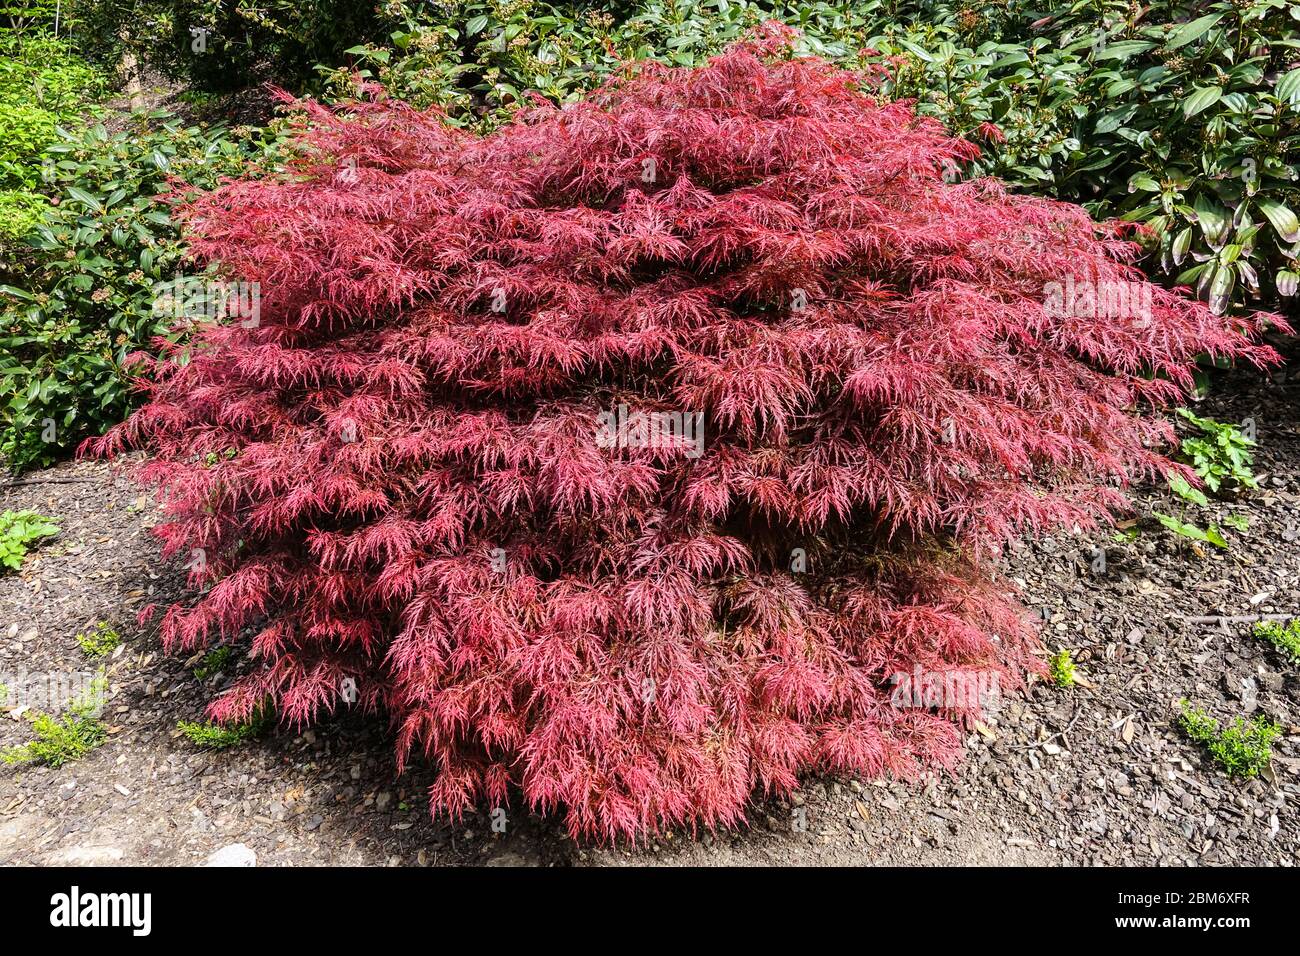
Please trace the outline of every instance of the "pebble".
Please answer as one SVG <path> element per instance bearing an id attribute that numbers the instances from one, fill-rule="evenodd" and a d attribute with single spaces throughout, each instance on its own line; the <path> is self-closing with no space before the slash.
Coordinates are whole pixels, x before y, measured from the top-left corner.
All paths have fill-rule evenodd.
<path id="1" fill-rule="evenodd" d="M 220 848 L 209 855 L 204 866 L 211 867 L 255 867 L 257 863 L 257 855 L 251 848 L 241 842 Z"/>

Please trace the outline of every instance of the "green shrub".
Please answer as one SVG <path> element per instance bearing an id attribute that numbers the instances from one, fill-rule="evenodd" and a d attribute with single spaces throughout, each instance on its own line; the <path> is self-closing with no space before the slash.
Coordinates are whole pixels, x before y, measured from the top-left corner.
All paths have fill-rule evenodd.
<path id="1" fill-rule="evenodd" d="M 57 126 L 71 123 L 96 109 L 95 102 L 106 90 L 105 76 L 75 53 L 68 40 L 44 36 L 20 36 L 10 30 L 0 29 L 0 187 L 13 188 L 16 184 L 31 187 L 39 182 L 41 170 L 40 158 L 44 148 L 55 141 Z"/>
<path id="2" fill-rule="evenodd" d="M 59 141 L 46 150 L 53 158 L 50 207 L 13 261 L 0 275 L 0 410 L 0 453 L 15 470 L 58 460 L 84 438 L 120 421 L 130 406 L 128 356 L 169 331 L 174 316 L 157 308 L 161 288 L 180 274 L 184 249 L 167 204 L 156 197 L 168 188 L 168 176 L 204 189 L 256 158 L 269 158 L 280 128 L 258 131 L 188 126 L 163 110 L 133 115 L 128 128 L 111 133 L 101 124 L 79 132 L 60 130 Z"/>
<path id="3" fill-rule="evenodd" d="M 1063 196 L 1087 198 L 1096 193 L 1095 209 L 1141 223 L 1155 232 L 1151 247 L 1160 250 L 1163 268 L 1180 283 L 1193 284 L 1218 310 L 1260 294 L 1294 296 L 1300 227 L 1295 214 L 1300 196 L 1295 167 L 1300 149 L 1300 69 L 1296 68 L 1296 50 L 1300 45 L 1300 8 L 1287 0 L 1222 0 L 1212 3 L 1158 2 L 1145 9 L 1113 1 L 1074 6 L 1051 25 L 1061 49 L 1085 55 L 1089 68 L 1078 87 L 1083 113 L 1074 126 L 1082 148 L 1057 174 L 1057 189 Z"/>
<path id="4" fill-rule="evenodd" d="M 81 0 L 76 4 L 77 36 L 101 63 L 116 64 L 129 52 L 142 66 L 185 81 L 202 90 L 229 91 L 271 80 L 293 88 L 311 76 L 313 63 L 338 60 L 344 49 L 364 38 L 375 38 L 378 20 L 377 3 L 354 0 L 320 0 L 307 4 L 290 0 L 135 0 L 129 4 L 114 0 Z"/>
<path id="5" fill-rule="evenodd" d="M 1179 724 L 1191 739 L 1202 744 L 1230 777 L 1240 776 L 1255 777 L 1270 763 L 1273 741 L 1281 735 L 1281 727 L 1269 718 L 1261 714 L 1249 722 L 1242 717 L 1237 717 L 1231 726 L 1221 730 L 1218 721 L 1183 700 L 1181 704 L 1182 712 L 1179 717 Z"/>
<path id="6" fill-rule="evenodd" d="M 980 140 L 986 154 L 971 171 L 991 173 L 1025 189 L 1082 203 L 1100 217 L 1118 216 L 1143 225 L 1155 264 L 1173 283 L 1193 285 L 1219 311 L 1252 300 L 1268 305 L 1295 295 L 1300 238 L 1296 168 L 1300 142 L 1300 74 L 1294 53 L 1300 46 L 1300 8 L 1284 0 L 1128 3 L 1121 0 L 1084 0 L 1062 8 L 1013 1 L 987 7 L 970 4 L 916 4 L 893 23 L 871 8 L 864 45 L 880 52 L 872 61 L 890 63 L 886 94 L 917 98 L 919 109 Z"/>
<path id="7" fill-rule="evenodd" d="M 0 29 L 0 254 L 11 255 L 13 244 L 35 227 L 47 202 L 38 191 L 46 165 L 45 149 L 56 141 L 58 126 L 74 124 L 97 109 L 95 102 L 104 91 L 105 77 L 72 51 L 67 40 L 40 35 L 22 35 L 10 29 Z"/>
<path id="8" fill-rule="evenodd" d="M 11 248 L 16 241 L 30 234 L 40 222 L 49 204 L 43 196 L 24 190 L 0 190 L 0 249 Z"/>
<path id="9" fill-rule="evenodd" d="M 26 554 L 28 545 L 41 538 L 57 535 L 60 528 L 56 519 L 44 517 L 32 510 L 15 511 L 7 510 L 0 514 L 0 565 L 15 570 L 20 569 Z"/>

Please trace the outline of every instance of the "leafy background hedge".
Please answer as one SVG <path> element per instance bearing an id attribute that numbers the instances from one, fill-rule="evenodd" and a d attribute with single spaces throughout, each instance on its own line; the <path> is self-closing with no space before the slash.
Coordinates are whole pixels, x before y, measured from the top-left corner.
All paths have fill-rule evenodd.
<path id="1" fill-rule="evenodd" d="M 499 127 L 534 93 L 559 101 L 574 101 L 629 59 L 654 58 L 678 65 L 697 65 L 757 24 L 775 17 L 804 31 L 798 48 L 851 67 L 886 66 L 883 96 L 916 98 L 919 109 L 979 142 L 984 154 L 962 174 L 995 173 L 1022 191 L 1080 202 L 1098 217 L 1119 216 L 1141 227 L 1148 272 L 1168 284 L 1191 285 L 1219 311 L 1271 308 L 1293 315 L 1299 268 L 1300 6 L 1282 0 L 1128 3 L 1088 0 L 1066 7 L 1037 0 L 993 2 L 760 3 L 743 0 L 558 3 L 513 0 L 406 3 L 209 0 L 190 2 L 74 0 L 60 8 L 59 37 L 54 36 L 54 4 L 41 1 L 0 11 L 0 244 L 4 250 L 0 322 L 0 453 L 14 469 L 52 461 L 122 417 L 129 407 L 126 357 L 164 331 L 152 310 L 157 285 L 180 269 L 184 250 L 165 203 L 156 198 L 173 176 L 203 188 L 251 163 L 275 163 L 282 132 L 278 120 L 240 126 L 263 81 L 333 100 L 355 95 L 358 78 L 379 81 L 396 97 L 445 109 L 451 123 L 483 130 Z M 168 91 L 184 118 L 151 105 L 132 116 L 104 98 L 133 77 Z M 193 49 L 199 28 L 207 30 L 203 52 Z"/>

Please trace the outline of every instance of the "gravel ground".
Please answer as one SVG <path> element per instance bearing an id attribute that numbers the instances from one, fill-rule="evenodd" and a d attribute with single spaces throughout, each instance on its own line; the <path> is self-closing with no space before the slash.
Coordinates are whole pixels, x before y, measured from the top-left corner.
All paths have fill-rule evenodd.
<path id="1" fill-rule="evenodd" d="M 1300 613 L 1300 380 L 1227 374 L 1199 411 L 1225 421 L 1256 420 L 1261 491 L 1190 514 L 1202 525 L 1236 513 L 1250 518 L 1247 531 L 1224 530 L 1233 548 L 1196 553 L 1149 519 L 1152 508 L 1177 514 L 1167 495 L 1152 491 L 1138 500 L 1136 540 L 1073 536 L 1022 543 L 1007 554 L 1004 569 L 1042 620 L 1048 647 L 1071 649 L 1084 682 L 1069 691 L 1040 683 L 1004 702 L 983 733 L 970 735 L 967 760 L 959 772 L 911 784 L 870 780 L 810 781 L 791 803 L 759 802 L 747 830 L 707 835 L 675 834 L 642 848 L 595 849 L 572 844 L 558 821 L 512 811 L 501 834 L 482 811 L 455 825 L 429 819 L 424 794 L 431 777 L 424 769 L 394 777 L 391 738 L 379 723 L 346 716 L 301 735 L 276 730 L 235 749 L 200 751 L 175 728 L 178 719 L 195 719 L 225 675 L 194 676 L 195 659 L 168 658 L 134 620 L 139 607 L 180 594 L 179 571 L 161 564 L 150 529 L 158 517 L 150 501 L 103 463 L 69 463 L 0 488 L 0 509 L 34 508 L 62 519 L 62 535 L 34 551 L 20 573 L 0 575 L 0 675 L 108 672 L 107 743 L 61 769 L 0 765 L 0 864 L 196 864 L 220 850 L 237 858 L 251 850 L 260 865 L 792 865 L 889 864 L 912 865 L 1292 865 L 1300 860 L 1300 824 L 1292 808 L 1300 794 L 1300 702 L 1295 667 L 1250 633 L 1250 623 L 1196 624 L 1186 617 Z M 1221 719 L 1267 712 L 1285 727 L 1269 774 L 1245 783 L 1228 780 L 1171 722 L 1183 697 Z M 102 663 L 85 657 L 74 636 L 101 621 L 111 624 L 126 642 Z M 30 725 L 12 695 L 0 717 L 0 748 L 30 740 Z M 1096 548 L 1106 548 L 1105 569 L 1096 571 Z"/>

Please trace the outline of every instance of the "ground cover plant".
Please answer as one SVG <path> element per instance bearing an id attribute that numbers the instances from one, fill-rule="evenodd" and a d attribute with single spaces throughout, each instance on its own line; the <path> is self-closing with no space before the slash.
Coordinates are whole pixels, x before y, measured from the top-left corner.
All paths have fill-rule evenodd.
<path id="1" fill-rule="evenodd" d="M 1234 777 L 1255 777 L 1268 767 L 1272 754 L 1272 745 L 1282 733 L 1282 728 L 1268 716 L 1261 714 L 1249 720 L 1239 716 L 1226 727 L 1221 727 L 1217 720 L 1184 700 L 1180 705 L 1182 709 L 1177 722 L 1191 739 L 1203 745 L 1227 775 Z"/>
<path id="2" fill-rule="evenodd" d="M 228 725 L 223 725 L 211 722 L 178 721 L 176 729 L 197 747 L 218 750 L 240 745 L 256 737 L 270 724 L 270 715 L 264 711 L 260 711 L 244 722 Z"/>
<path id="3" fill-rule="evenodd" d="M 1255 636 L 1272 644 L 1292 663 L 1300 663 L 1300 619 L 1293 619 L 1285 623 L 1277 621 L 1263 621 L 1256 623 L 1253 632 Z"/>
<path id="4" fill-rule="evenodd" d="M 0 763 L 13 765 L 35 762 L 56 768 L 83 757 L 104 743 L 108 736 L 108 731 L 99 716 L 107 693 L 107 682 L 102 673 L 92 681 L 86 693 L 70 703 L 67 710 L 59 716 L 36 712 L 29 717 L 35 738 L 24 744 L 0 750 Z"/>
<path id="5" fill-rule="evenodd" d="M 382 97 L 333 111 L 314 105 L 289 176 L 229 183 L 179 212 L 198 260 L 262 290 L 260 321 L 206 324 L 152 365 L 148 404 L 92 450 L 147 449 L 140 478 L 159 484 L 170 518 L 159 530 L 203 594 L 163 614 L 165 644 L 194 653 L 218 638 L 241 649 L 244 675 L 211 706 L 210 717 L 237 726 L 266 706 L 296 725 L 349 705 L 387 713 L 397 725 L 399 759 L 434 763 L 433 809 L 458 815 L 477 801 L 562 812 L 575 837 L 637 837 L 666 826 L 735 825 L 755 792 L 788 792 L 807 771 L 905 775 L 955 762 L 981 702 L 960 692 L 897 707 L 889 688 L 910 673 L 1012 685 L 1047 665 L 1005 582 L 992 579 L 981 561 L 1014 533 L 1104 520 L 1129 481 L 1189 470 L 1159 455 L 1172 427 L 1142 412 L 1186 400 L 1197 355 L 1266 363 L 1262 317 L 1221 318 L 1198 302 L 1142 282 L 1132 243 L 1072 205 L 1010 195 L 996 181 L 955 181 L 979 150 L 821 59 L 789 59 L 789 37 L 777 30 L 697 70 L 646 65 L 564 111 L 542 103 L 486 139 Z M 1069 280 L 1139 286 L 1143 314 L 1063 308 L 1051 290 Z"/>
<path id="6" fill-rule="evenodd" d="M 0 514 L 0 567 L 12 570 L 20 569 L 29 547 L 44 538 L 59 534 L 59 524 L 57 520 L 30 510 L 17 511 L 7 510 Z"/>
<path id="7" fill-rule="evenodd" d="M 76 641 L 84 653 L 91 657 L 104 657 L 116 650 L 121 644 L 121 637 L 111 625 L 104 621 L 99 621 L 91 628 L 76 635 Z"/>

